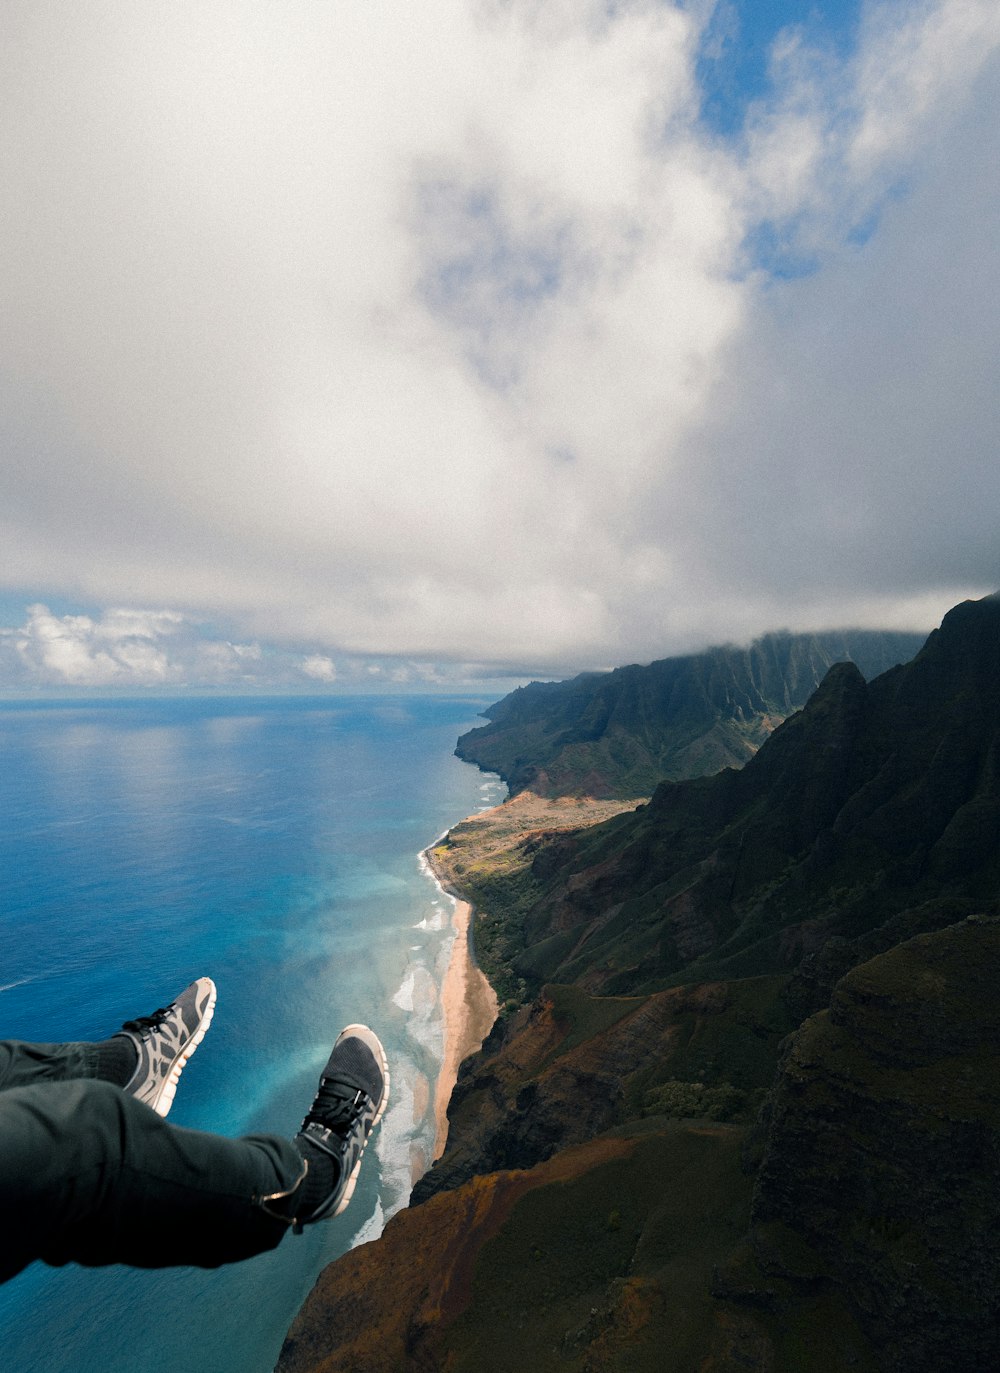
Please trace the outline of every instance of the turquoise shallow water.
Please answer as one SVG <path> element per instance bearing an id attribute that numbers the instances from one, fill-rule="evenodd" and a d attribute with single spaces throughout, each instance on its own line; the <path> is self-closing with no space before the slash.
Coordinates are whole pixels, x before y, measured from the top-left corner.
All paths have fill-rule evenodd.
<path id="1" fill-rule="evenodd" d="M 219 1004 L 211 1031 L 184 1073 L 171 1120 L 224 1133 L 294 1132 L 338 1028 L 349 1021 L 366 1020 L 383 1036 L 390 1059 L 394 1096 L 351 1207 L 343 1217 L 285 1241 L 276 1252 L 217 1272 L 49 1269 L 37 1264 L 0 1290 L 0 1366 L 13 1373 L 269 1373 L 289 1322 L 324 1263 L 377 1230 L 407 1198 L 411 1173 L 434 1139 L 423 1087 L 435 1074 L 442 1042 L 436 991 L 450 947 L 450 905 L 417 862 L 420 851 L 465 814 L 503 799 L 504 787 L 451 756 L 456 737 L 473 723 L 485 700 L 417 697 L 349 699 L 179 700 L 52 705 L 0 704 L 0 1038 L 101 1038 L 125 1019 L 159 1007 L 195 976 L 208 972 L 219 985 Z"/>

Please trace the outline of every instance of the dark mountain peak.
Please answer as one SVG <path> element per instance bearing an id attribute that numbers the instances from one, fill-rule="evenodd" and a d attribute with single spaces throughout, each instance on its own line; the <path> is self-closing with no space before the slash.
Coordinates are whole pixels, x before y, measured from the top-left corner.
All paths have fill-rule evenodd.
<path id="1" fill-rule="evenodd" d="M 953 608 L 944 618 L 939 629 L 933 632 L 918 657 L 925 669 L 930 663 L 952 672 L 965 669 L 981 680 L 987 675 L 1000 676 L 1000 592 L 976 601 L 966 601 Z"/>
<path id="2" fill-rule="evenodd" d="M 981 600 L 964 602 L 950 611 L 903 674 L 888 676 L 872 684 L 875 710 L 887 722 L 901 711 L 906 711 L 912 728 L 923 730 L 928 739 L 948 728 L 980 732 L 981 721 L 995 717 L 1000 707 L 1000 596 L 995 594 Z"/>
<path id="3" fill-rule="evenodd" d="M 864 693 L 865 678 L 855 662 L 851 661 L 841 661 L 832 666 L 807 704 L 815 708 L 816 701 L 835 696 L 839 699 L 846 695 Z"/>
<path id="4" fill-rule="evenodd" d="M 804 707 L 782 723 L 741 771 L 660 785 L 648 807 L 564 844 L 560 870 L 544 873 L 545 888 L 524 927 L 539 950 L 519 963 L 533 977 L 555 981 L 588 976 L 587 986 L 623 994 L 706 976 L 744 976 L 793 968 L 832 938 L 855 940 L 912 907 L 922 908 L 932 929 L 941 902 L 954 898 L 991 900 L 1000 878 L 1000 597 L 956 607 L 916 659 L 867 683 L 855 663 L 835 662 Z M 571 969 L 560 941 L 548 942 L 557 930 L 576 929 Z"/>
<path id="5" fill-rule="evenodd" d="M 867 683 L 855 662 L 845 661 L 833 665 L 803 707 L 780 726 L 766 743 L 770 746 L 767 757 L 793 749 L 803 753 L 802 765 L 809 766 L 808 750 L 816 747 L 827 752 L 840 747 L 852 736 L 867 700 Z M 760 765 L 767 767 L 766 760 Z"/>
<path id="6" fill-rule="evenodd" d="M 978 599 L 963 601 L 951 609 L 943 618 L 938 634 L 944 637 L 956 632 L 963 632 L 969 629 L 980 630 L 988 625 L 1000 628 L 1000 590 Z"/>
<path id="7" fill-rule="evenodd" d="M 846 771 L 846 755 L 854 743 L 867 707 L 867 683 L 854 662 L 841 662 L 833 665 L 804 707 L 779 726 L 744 771 L 738 791 L 743 798 L 768 796 L 771 806 L 787 809 L 791 791 L 799 792 L 802 784 L 827 795 L 827 811 L 842 788 L 834 788 L 830 770 L 831 759 L 839 758 L 838 773 Z"/>

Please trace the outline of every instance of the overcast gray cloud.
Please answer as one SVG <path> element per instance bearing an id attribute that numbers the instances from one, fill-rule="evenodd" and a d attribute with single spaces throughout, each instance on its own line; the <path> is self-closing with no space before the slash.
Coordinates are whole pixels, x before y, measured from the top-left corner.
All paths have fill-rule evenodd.
<path id="1" fill-rule="evenodd" d="M 78 3 L 9 0 L 0 13 L 0 175 L 6 211 L 0 223 L 0 534 L 8 595 L 93 607 L 83 618 L 25 612 L 0 639 L 0 669 L 86 685 L 271 680 L 329 685 L 374 667 L 373 677 L 568 670 L 643 658 L 778 627 L 857 623 L 930 626 L 954 600 L 1000 586 L 995 529 L 1000 500 L 996 405 L 1000 14 L 993 0 L 870 5 L 856 52 L 835 59 L 800 31 L 783 34 L 773 51 L 774 92 L 728 142 L 700 123 L 695 55 L 711 4 L 426 0 L 426 4 Z"/>

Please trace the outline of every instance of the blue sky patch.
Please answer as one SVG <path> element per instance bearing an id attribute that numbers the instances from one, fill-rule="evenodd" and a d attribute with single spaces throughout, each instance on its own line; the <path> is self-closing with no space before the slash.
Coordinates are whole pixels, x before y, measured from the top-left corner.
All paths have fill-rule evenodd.
<path id="1" fill-rule="evenodd" d="M 782 280 L 789 280 L 809 275 L 817 271 L 821 263 L 815 254 L 804 251 L 796 245 L 794 226 L 780 226 L 771 221 L 763 221 L 747 234 L 743 244 L 745 260 L 752 269 L 762 270 L 772 277 Z"/>
<path id="2" fill-rule="evenodd" d="M 769 67 L 771 47 L 779 31 L 793 25 L 802 29 L 810 46 L 844 57 L 855 45 L 861 8 L 860 0 L 824 0 L 806 7 L 791 0 L 720 0 L 704 34 L 697 64 L 697 78 L 703 94 L 702 119 L 711 131 L 724 137 L 738 137 L 744 127 L 747 111 L 753 102 L 767 97 L 771 87 Z"/>

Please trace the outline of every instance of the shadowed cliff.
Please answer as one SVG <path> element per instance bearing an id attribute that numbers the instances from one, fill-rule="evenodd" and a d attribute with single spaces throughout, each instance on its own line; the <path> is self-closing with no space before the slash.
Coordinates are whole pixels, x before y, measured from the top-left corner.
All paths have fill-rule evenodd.
<path id="1" fill-rule="evenodd" d="M 935 934 L 917 937 L 857 968 L 837 984 L 830 1007 L 807 1021 L 792 1040 L 766 1113 L 766 1141 L 756 1183 L 751 1243 L 761 1271 L 780 1284 L 774 1314 L 821 1289 L 842 1292 L 870 1340 L 879 1367 L 897 1373 L 935 1373 L 946 1368 L 983 1369 L 1000 1367 L 1000 1203 L 996 1185 L 1000 1155 L 1000 919 L 974 918 Z"/>
<path id="2" fill-rule="evenodd" d="M 913 661 L 868 683 L 851 663 L 834 666 L 805 708 L 780 727 L 742 770 L 659 787 L 649 804 L 583 831 L 531 835 L 495 881 L 479 883 L 495 904 L 483 917 L 504 926 L 516 969 L 533 998 L 505 1017 L 462 1071 L 451 1104 L 448 1149 L 380 1239 L 328 1268 L 292 1331 L 279 1369 L 545 1370 L 655 1369 L 689 1373 L 976 1369 L 1000 1366 L 1000 1202 L 994 1183 L 1000 1155 L 1000 920 L 995 916 L 1000 844 L 1000 599 L 957 606 Z"/>
<path id="3" fill-rule="evenodd" d="M 744 769 L 686 782 L 661 784 L 649 804 L 602 825 L 537 846 L 530 860 L 530 899 L 521 899 L 515 969 L 531 989 L 547 981 L 570 982 L 608 994 L 643 993 L 681 982 L 798 970 L 802 993 L 810 976 L 817 984 L 801 1012 L 823 1004 L 833 979 L 859 959 L 924 929 L 933 929 L 994 899 L 1000 877 L 1000 600 L 992 598 L 953 610 L 914 660 L 867 684 L 853 664 L 836 664 L 804 709 L 783 723 Z"/>
<path id="4" fill-rule="evenodd" d="M 995 1368 L 1000 1357 L 1000 1198 L 994 1185 L 1000 1147 L 1000 1021 L 994 992 L 1000 960 L 1000 920 L 975 918 L 918 938 L 857 968 L 838 984 L 831 1009 L 810 1019 L 787 1042 L 776 1084 L 759 1123 L 660 1115 L 657 1104 L 685 1106 L 677 1082 L 643 1094 L 650 1112 L 559 1149 L 532 1167 L 480 1174 L 394 1217 L 381 1240 L 354 1251 L 325 1272 L 291 1331 L 279 1367 L 282 1373 L 427 1369 L 463 1373 L 559 1370 L 669 1370 L 673 1373 L 842 1373 L 845 1369 L 916 1373 Z M 591 1036 L 590 1053 L 607 1053 L 607 1028 Z M 536 1075 L 546 1056 L 523 1065 Z"/>

